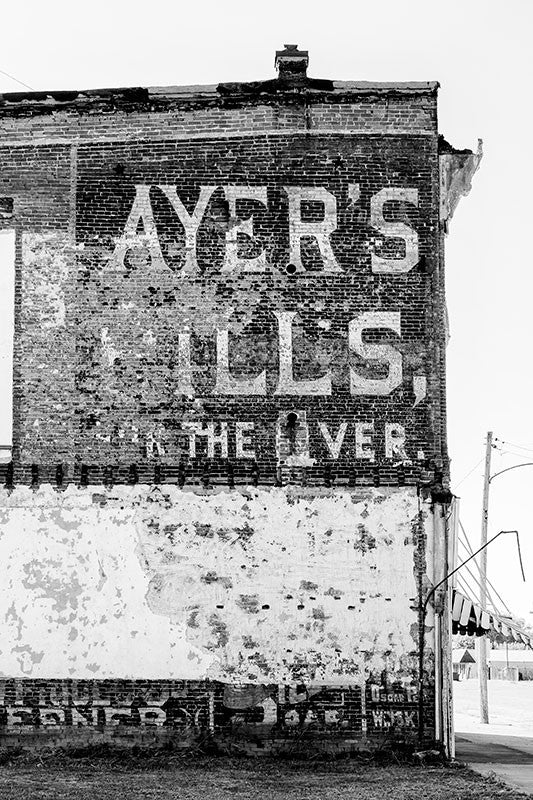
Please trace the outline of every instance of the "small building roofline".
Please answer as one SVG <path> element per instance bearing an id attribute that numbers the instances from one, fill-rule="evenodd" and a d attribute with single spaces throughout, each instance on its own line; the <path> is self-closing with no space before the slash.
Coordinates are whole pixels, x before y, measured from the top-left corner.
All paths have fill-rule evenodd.
<path id="1" fill-rule="evenodd" d="M 23 91 L 0 94 L 0 115 L 17 114 L 21 108 L 30 113 L 48 113 L 58 108 L 95 108 L 104 111 L 127 107 L 130 112 L 137 107 L 142 110 L 159 110 L 165 106 L 189 104 L 210 105 L 223 105 L 229 101 L 237 105 L 271 101 L 284 102 L 286 98 L 301 99 L 311 102 L 318 97 L 327 101 L 333 97 L 340 102 L 347 101 L 359 95 L 386 95 L 407 96 L 415 94 L 436 95 L 439 84 L 435 81 L 423 82 L 397 82 L 341 81 L 308 77 L 309 54 L 307 50 L 300 50 L 298 44 L 285 44 L 283 49 L 275 51 L 275 67 L 278 75 L 270 79 L 250 82 L 227 82 L 203 85 L 178 85 L 162 87 L 126 87 L 77 90 Z"/>

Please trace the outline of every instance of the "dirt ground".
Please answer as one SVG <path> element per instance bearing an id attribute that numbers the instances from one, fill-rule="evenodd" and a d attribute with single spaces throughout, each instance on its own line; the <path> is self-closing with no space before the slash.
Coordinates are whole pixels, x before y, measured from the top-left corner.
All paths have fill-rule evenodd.
<path id="1" fill-rule="evenodd" d="M 13 764 L 0 767 L 0 799 L 7 800 L 121 800 L 221 800 L 227 798 L 240 798 L 248 800 L 359 800 L 484 800 L 503 798 L 514 800 L 522 795 L 491 779 L 482 778 L 466 769 L 402 765 L 380 766 L 361 764 L 353 761 L 333 762 L 279 762 L 242 759 L 208 759 L 193 766 L 149 767 L 142 768 L 110 763 L 51 763 Z"/>

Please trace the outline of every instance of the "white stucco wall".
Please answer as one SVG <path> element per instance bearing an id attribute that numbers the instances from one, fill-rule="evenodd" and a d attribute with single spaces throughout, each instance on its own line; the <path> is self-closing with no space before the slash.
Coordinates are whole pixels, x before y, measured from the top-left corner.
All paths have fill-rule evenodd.
<path id="1" fill-rule="evenodd" d="M 316 495 L 282 489 L 200 493 L 167 486 L 156 488 L 146 486 L 58 490 L 46 485 L 36 491 L 22 487 L 2 494 L 0 510 L 0 554 L 3 576 L 0 589 L 0 675 L 9 677 L 60 678 L 212 678 L 231 682 L 360 683 L 385 669 L 399 677 L 415 670 L 417 642 L 417 592 L 414 536 L 420 521 L 416 489 L 368 490 L 365 494 L 338 490 Z M 431 515 L 427 506 L 423 510 L 425 532 L 431 538 Z"/>

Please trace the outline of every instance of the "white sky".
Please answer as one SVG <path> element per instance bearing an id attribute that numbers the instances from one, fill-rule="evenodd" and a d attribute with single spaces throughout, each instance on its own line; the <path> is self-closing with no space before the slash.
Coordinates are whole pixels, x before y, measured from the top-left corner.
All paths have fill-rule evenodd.
<path id="1" fill-rule="evenodd" d="M 309 75 L 322 78 L 383 81 L 436 80 L 440 82 L 440 130 L 454 146 L 475 148 L 478 136 L 484 140 L 484 157 L 470 196 L 462 201 L 452 222 L 446 250 L 447 292 L 452 337 L 448 350 L 449 443 L 452 460 L 452 486 L 458 483 L 484 454 L 484 436 L 488 429 L 515 446 L 503 448 L 517 454 L 494 452 L 494 470 L 533 459 L 532 389 L 533 289 L 528 234 L 531 225 L 530 188 L 533 184 L 533 160 L 530 153 L 533 4 L 530 0 L 446 0 L 381 0 L 375 3 L 335 0 L 320 4 L 307 0 L 271 0 L 265 4 L 239 0 L 206 0 L 200 3 L 122 0 L 95 0 L 81 6 L 66 0 L 28 0 L 3 7 L 0 68 L 37 90 L 48 89 L 172 85 L 274 78 L 274 52 L 288 42 L 310 51 Z M 527 582 L 521 581 L 513 538 L 500 537 L 489 549 L 489 575 L 515 613 L 533 623 L 533 526 L 528 505 L 533 486 L 533 466 L 498 477 L 492 485 L 489 536 L 504 528 L 520 530 Z M 457 489 L 462 505 L 461 519 L 475 545 L 479 541 L 482 463 Z M 0 73 L 0 92 L 17 91 L 22 87 Z"/>

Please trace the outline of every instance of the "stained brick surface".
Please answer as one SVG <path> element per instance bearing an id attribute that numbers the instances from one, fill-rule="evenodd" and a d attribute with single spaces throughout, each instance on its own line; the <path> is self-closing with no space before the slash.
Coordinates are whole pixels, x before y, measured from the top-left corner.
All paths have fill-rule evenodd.
<path id="1" fill-rule="evenodd" d="M 275 430 L 281 415 L 305 409 L 309 456 L 306 479 L 310 483 L 408 483 L 420 478 L 420 470 L 441 462 L 444 446 L 438 420 L 442 417 L 440 343 L 441 294 L 438 243 L 436 138 L 425 136 L 322 134 L 282 135 L 125 143 L 117 141 L 68 147 L 16 148 L 4 154 L 3 193 L 14 194 L 19 241 L 18 267 L 20 279 L 17 349 L 15 444 L 20 464 L 64 465 L 70 480 L 81 463 L 97 467 L 92 480 L 101 480 L 104 464 L 114 469 L 113 479 L 125 481 L 131 463 L 147 478 L 155 458 L 175 473 L 180 462 L 186 481 L 250 482 L 252 461 L 258 482 L 279 481 Z M 360 358 L 349 346 L 349 323 L 365 312 L 375 310 L 400 313 L 400 335 L 379 327 L 362 334 L 366 343 L 390 344 L 403 354 L 402 384 L 387 396 L 354 395 L 350 387 L 350 367 L 364 378 L 383 378 L 388 372 L 382 360 Z M 325 188 L 337 204 L 330 245 L 339 267 L 330 272 L 315 237 L 301 238 L 301 266 L 292 274 L 287 186 Z M 388 201 L 383 212 L 387 222 L 400 222 L 417 232 L 418 264 L 403 274 L 376 274 L 371 267 L 372 252 L 394 259 L 402 257 L 403 239 L 380 235 L 370 220 L 371 197 L 387 187 L 417 191 L 418 203 Z M 146 185 L 162 257 L 159 261 L 139 249 L 128 250 L 119 265 L 112 257 L 135 200 L 135 185 Z M 328 393 L 279 395 L 280 326 L 275 312 L 291 313 L 294 381 L 329 378 Z M 185 230 L 160 186 L 173 186 L 190 214 L 204 185 L 211 195 L 196 236 L 196 270 L 187 270 Z M 266 373 L 263 393 L 241 396 L 217 393 L 217 329 L 228 329 L 228 367 L 236 381 Z M 218 443 L 210 455 L 207 436 L 198 437 L 195 458 L 190 458 L 188 423 L 228 425 L 227 459 Z M 407 474 L 397 474 L 397 458 L 386 455 L 385 422 L 401 425 L 406 432 Z M 253 237 L 237 234 L 237 253 L 242 265 L 230 271 L 223 266 L 230 227 L 249 217 L 253 223 Z M 266 202 L 238 199 L 238 218 L 229 217 L 225 190 L 231 186 L 264 188 Z M 179 333 L 190 335 L 191 394 L 180 393 Z M 234 422 L 251 422 L 254 427 L 247 443 L 255 458 L 238 458 Z M 302 223 L 324 220 L 325 205 L 318 200 L 301 203 Z M 343 421 L 349 424 L 335 458 L 318 426 L 323 423 L 334 440 Z M 365 453 L 357 452 L 355 422 L 375 427 Z M 428 394 L 415 407 L 414 377 L 424 376 Z M 261 271 L 246 272 L 246 261 L 264 253 L 266 264 Z"/>

